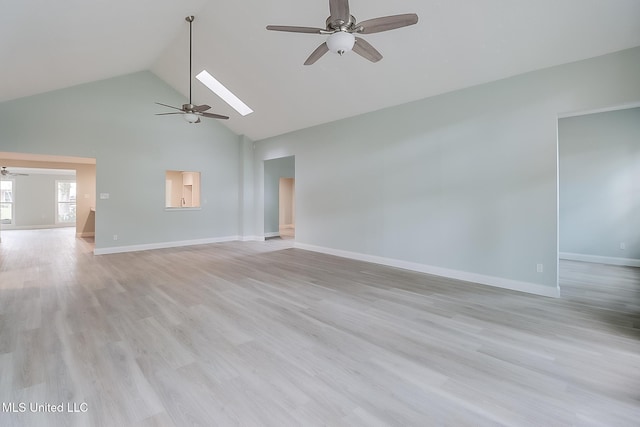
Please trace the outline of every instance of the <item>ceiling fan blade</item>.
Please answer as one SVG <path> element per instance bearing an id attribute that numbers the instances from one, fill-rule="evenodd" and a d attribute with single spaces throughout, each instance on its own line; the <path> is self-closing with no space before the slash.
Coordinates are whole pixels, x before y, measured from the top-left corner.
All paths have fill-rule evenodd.
<path id="1" fill-rule="evenodd" d="M 266 28 L 267 30 L 278 31 L 291 32 L 298 33 L 321 34 L 322 31 L 325 31 L 325 29 L 315 28 L 311 27 L 289 26 L 268 25 Z"/>
<path id="2" fill-rule="evenodd" d="M 210 118 L 222 119 L 223 120 L 229 119 L 229 117 L 227 116 L 211 113 L 201 113 L 202 116 Z"/>
<path id="3" fill-rule="evenodd" d="M 193 111 L 199 112 L 203 112 L 210 109 L 211 108 L 209 105 L 203 104 L 204 105 L 194 106 Z"/>
<path id="4" fill-rule="evenodd" d="M 326 43 L 327 42 L 323 43 L 315 50 L 312 53 L 307 59 L 304 64 L 305 65 L 311 65 L 313 64 L 320 58 L 329 51 L 329 49 Z"/>
<path id="5" fill-rule="evenodd" d="M 345 23 L 349 21 L 350 17 L 349 3 L 348 0 L 329 0 L 330 14 L 330 20 L 334 21 L 338 19 L 344 21 Z"/>
<path id="6" fill-rule="evenodd" d="M 382 17 L 364 21 L 357 25 L 363 29 L 358 33 L 365 34 L 369 34 L 382 32 L 391 30 L 416 24 L 418 21 L 418 16 L 414 13 L 409 14 L 405 14 Z"/>
<path id="7" fill-rule="evenodd" d="M 380 61 L 383 57 L 374 47 L 365 40 L 361 38 L 356 37 L 355 43 L 353 47 L 353 51 L 366 59 L 374 63 Z"/>
<path id="8" fill-rule="evenodd" d="M 155 102 L 156 104 L 161 105 L 166 107 L 171 108 L 182 111 L 182 109 L 177 107 L 172 106 L 165 104 L 157 102 Z"/>
<path id="9" fill-rule="evenodd" d="M 0 175 L 3 176 L 29 176 L 29 174 L 21 173 L 14 173 L 9 171 L 6 167 L 2 167 L 2 168 L 0 171 Z"/>
<path id="10" fill-rule="evenodd" d="M 182 112 L 170 112 L 168 113 L 157 113 L 154 115 L 170 115 L 181 114 L 185 114 Z"/>

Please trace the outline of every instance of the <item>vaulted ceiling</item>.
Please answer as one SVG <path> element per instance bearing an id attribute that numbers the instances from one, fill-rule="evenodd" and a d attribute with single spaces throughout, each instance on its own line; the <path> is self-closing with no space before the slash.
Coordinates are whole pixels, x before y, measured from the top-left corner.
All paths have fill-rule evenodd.
<path id="1" fill-rule="evenodd" d="M 193 83 L 193 103 L 212 105 L 212 111 L 232 117 L 224 122 L 231 130 L 255 140 L 543 68 L 584 59 L 640 45 L 640 0 L 415 0 L 350 0 L 351 12 L 359 21 L 386 15 L 414 12 L 419 15 L 418 25 L 363 37 L 385 55 L 383 60 L 374 64 L 352 53 L 342 56 L 327 54 L 312 66 L 303 66 L 305 59 L 327 36 L 266 31 L 267 24 L 323 27 L 329 13 L 328 0 L 255 0 L 233 1 L 177 0 L 0 0 L 0 102 L 147 69 L 188 97 L 188 24 L 184 19 L 188 14 L 197 16 L 193 27 L 193 74 L 206 69 L 256 111 L 243 118 L 194 78 Z"/>

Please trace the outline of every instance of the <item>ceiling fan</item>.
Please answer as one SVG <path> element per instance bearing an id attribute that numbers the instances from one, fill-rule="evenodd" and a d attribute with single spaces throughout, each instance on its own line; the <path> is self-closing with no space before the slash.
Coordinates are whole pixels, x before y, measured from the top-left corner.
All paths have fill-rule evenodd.
<path id="1" fill-rule="evenodd" d="M 6 167 L 2 167 L 0 171 L 0 176 L 29 176 L 28 174 L 18 173 L 13 173 L 8 170 L 7 169 Z"/>
<path id="2" fill-rule="evenodd" d="M 204 117 L 220 119 L 229 119 L 228 116 L 204 112 L 212 108 L 207 105 L 192 105 L 192 87 L 191 83 L 192 79 L 192 23 L 194 20 L 194 16 L 188 16 L 185 19 L 189 24 L 190 37 L 189 42 L 189 104 L 183 104 L 181 109 L 180 108 L 157 102 L 156 104 L 175 109 L 180 111 L 179 112 L 159 113 L 155 115 L 165 115 L 182 114 L 186 121 L 190 123 L 201 123 L 200 117 Z"/>
<path id="3" fill-rule="evenodd" d="M 329 35 L 325 43 L 321 44 L 307 59 L 303 65 L 310 65 L 314 63 L 327 52 L 331 51 L 341 55 L 351 50 L 363 57 L 375 63 L 381 60 L 382 56 L 373 46 L 363 39 L 353 34 L 372 34 L 395 29 L 412 25 L 418 23 L 418 15 L 413 13 L 381 17 L 357 23 L 355 17 L 350 13 L 348 0 L 329 0 L 330 15 L 326 21 L 326 28 L 268 25 L 267 30 L 302 33 Z"/>

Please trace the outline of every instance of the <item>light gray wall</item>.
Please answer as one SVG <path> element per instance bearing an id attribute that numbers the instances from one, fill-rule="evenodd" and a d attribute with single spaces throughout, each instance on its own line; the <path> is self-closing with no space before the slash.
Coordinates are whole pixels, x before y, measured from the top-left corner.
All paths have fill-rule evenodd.
<path id="1" fill-rule="evenodd" d="M 640 100 L 640 48 L 543 70 L 256 142 L 254 167 L 258 182 L 262 175 L 262 160 L 291 155 L 296 155 L 296 241 L 302 244 L 362 254 L 424 266 L 426 270 L 469 273 L 468 277 L 543 294 L 553 294 L 557 286 L 557 113 L 622 104 Z M 256 194 L 258 210 L 265 195 Z M 256 192 L 264 192 L 262 182 L 256 183 Z M 544 273 L 536 272 L 537 264 L 544 264 Z"/>
<path id="2" fill-rule="evenodd" d="M 283 158 L 264 160 L 264 232 L 266 236 L 279 232 L 279 188 L 280 178 L 295 178 L 295 157 L 285 157 Z"/>
<path id="3" fill-rule="evenodd" d="M 567 118 L 559 120 L 560 192 L 560 252 L 574 254 L 619 259 L 640 260 L 640 108 L 622 110 Z M 627 248 L 621 250 L 621 242 Z"/>
<path id="4" fill-rule="evenodd" d="M 254 211 L 255 207 L 254 178 L 253 152 L 254 142 L 245 136 L 241 136 L 240 141 L 240 155 L 238 167 L 240 187 L 239 208 L 241 219 L 240 218 L 239 233 L 243 239 L 252 240 L 258 238 L 255 234 L 256 227 L 256 223 Z"/>
<path id="5" fill-rule="evenodd" d="M 124 246 L 233 236 L 237 236 L 240 217 L 238 165 L 240 161 L 239 137 L 215 120 L 204 120 L 199 124 L 188 124 L 179 116 L 154 116 L 163 110 L 155 101 L 176 105 L 184 104 L 185 99 L 149 71 L 133 74 L 56 91 L 36 96 L 0 103 L 0 151 L 73 156 L 96 158 L 96 179 L 97 193 L 110 193 L 109 200 L 96 200 L 96 249 Z M 165 211 L 165 170 L 201 171 L 201 210 Z M 111 239 L 114 234 L 118 234 L 118 242 Z"/>
<path id="6" fill-rule="evenodd" d="M 58 175 L 36 174 L 31 173 L 29 176 L 15 176 L 15 194 L 14 198 L 15 208 L 14 212 L 15 216 L 14 226 L 2 226 L 7 229 L 16 228 L 48 228 L 58 226 L 55 221 L 55 217 L 56 189 L 55 184 L 56 180 L 75 180 L 75 176 L 63 175 Z M 75 223 L 65 225 L 68 226 L 75 226 Z"/>

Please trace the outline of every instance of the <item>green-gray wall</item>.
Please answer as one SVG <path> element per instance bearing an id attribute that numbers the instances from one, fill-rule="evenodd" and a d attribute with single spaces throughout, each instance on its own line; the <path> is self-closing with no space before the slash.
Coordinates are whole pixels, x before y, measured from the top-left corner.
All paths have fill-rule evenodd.
<path id="1" fill-rule="evenodd" d="M 640 47 L 609 55 L 534 72 L 263 140 L 256 143 L 254 167 L 257 181 L 263 175 L 263 160 L 292 155 L 296 156 L 296 243 L 299 247 L 350 256 L 453 277 L 548 295 L 557 295 L 558 220 L 557 183 L 557 117 L 561 113 L 640 101 Z M 256 194 L 258 218 L 264 213 L 260 211 L 263 195 Z M 537 264 L 543 264 L 543 272 L 537 272 Z M 258 182 L 254 189 L 261 191 L 262 183 Z"/>
<path id="2" fill-rule="evenodd" d="M 559 120 L 560 196 L 559 222 L 560 226 L 560 251 L 563 258 L 636 266 L 640 266 L 640 107 L 622 110 L 567 118 Z"/>
<path id="3" fill-rule="evenodd" d="M 97 193 L 109 193 L 110 199 L 98 199 L 96 203 L 96 251 L 108 252 L 110 248 L 146 247 L 156 244 L 234 238 L 238 235 L 240 216 L 239 186 L 240 138 L 214 119 L 196 125 L 188 124 L 179 116 L 157 116 L 153 114 L 167 110 L 153 103 L 157 101 L 173 105 L 182 105 L 186 100 L 149 71 L 133 74 L 6 102 L 0 104 L 0 151 L 24 153 L 87 157 L 96 159 Z M 201 171 L 202 209 L 187 211 L 164 211 L 164 178 L 166 169 Z"/>

